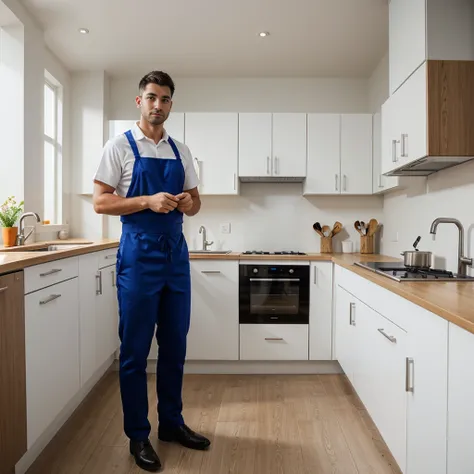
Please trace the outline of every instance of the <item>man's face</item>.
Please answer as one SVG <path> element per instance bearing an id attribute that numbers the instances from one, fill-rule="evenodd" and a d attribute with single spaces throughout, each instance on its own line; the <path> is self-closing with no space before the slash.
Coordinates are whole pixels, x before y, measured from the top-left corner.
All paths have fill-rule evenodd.
<path id="1" fill-rule="evenodd" d="M 160 86 L 153 83 L 148 84 L 141 97 L 137 95 L 136 99 L 137 107 L 140 108 L 143 118 L 153 125 L 162 125 L 168 117 L 172 107 L 171 92 L 169 87 L 165 86 Z"/>

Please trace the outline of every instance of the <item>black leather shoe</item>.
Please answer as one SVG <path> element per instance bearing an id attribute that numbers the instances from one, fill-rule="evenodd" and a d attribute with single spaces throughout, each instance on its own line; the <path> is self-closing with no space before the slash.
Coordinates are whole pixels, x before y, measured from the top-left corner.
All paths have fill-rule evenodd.
<path id="1" fill-rule="evenodd" d="M 155 451 L 151 445 L 149 440 L 143 441 L 136 441 L 130 440 L 130 452 L 134 457 L 137 465 L 141 468 L 147 471 L 152 472 L 158 472 L 162 466 L 158 456 Z"/>
<path id="2" fill-rule="evenodd" d="M 186 447 L 192 449 L 200 450 L 204 450 L 208 448 L 211 444 L 210 440 L 201 435 L 196 433 L 187 426 L 183 425 L 178 427 L 171 430 L 159 427 L 158 433 L 158 437 L 161 441 L 172 442 L 177 442 Z"/>

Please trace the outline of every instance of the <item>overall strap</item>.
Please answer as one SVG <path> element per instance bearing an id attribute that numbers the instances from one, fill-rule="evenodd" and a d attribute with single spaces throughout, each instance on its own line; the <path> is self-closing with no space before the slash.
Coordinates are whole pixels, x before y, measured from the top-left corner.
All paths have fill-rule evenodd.
<path id="1" fill-rule="evenodd" d="M 140 155 L 138 149 L 135 139 L 133 137 L 131 130 L 127 130 L 129 131 L 125 132 L 125 135 L 127 138 L 131 147 L 135 157 L 135 159 L 140 159 Z"/>
<path id="2" fill-rule="evenodd" d="M 181 161 L 180 154 L 175 143 L 174 142 L 171 137 L 168 136 L 168 141 L 172 149 L 175 156 L 178 161 Z"/>

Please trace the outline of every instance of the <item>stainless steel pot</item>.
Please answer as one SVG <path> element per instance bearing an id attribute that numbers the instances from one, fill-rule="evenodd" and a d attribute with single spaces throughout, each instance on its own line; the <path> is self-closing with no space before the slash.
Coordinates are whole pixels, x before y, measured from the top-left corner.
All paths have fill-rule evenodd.
<path id="1" fill-rule="evenodd" d="M 432 263 L 432 252 L 426 251 L 420 251 L 414 250 L 416 251 L 407 251 L 401 252 L 401 255 L 404 256 L 404 265 L 411 268 L 425 268 L 427 269 L 431 267 Z"/>

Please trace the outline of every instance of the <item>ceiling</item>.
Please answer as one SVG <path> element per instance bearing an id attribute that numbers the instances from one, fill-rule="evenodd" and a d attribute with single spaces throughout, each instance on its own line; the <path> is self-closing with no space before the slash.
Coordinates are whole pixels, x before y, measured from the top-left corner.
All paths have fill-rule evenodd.
<path id="1" fill-rule="evenodd" d="M 0 0 L 0 27 L 2 27 L 21 24 L 17 18 L 9 8 Z"/>
<path id="2" fill-rule="evenodd" d="M 388 0 L 166 0 L 36 0 L 21 0 L 44 27 L 46 44 L 70 70 L 105 70 L 113 76 L 145 73 L 152 69 L 162 69 L 181 77 L 310 77 L 314 76 L 369 77 L 388 48 Z M 77 32 L 83 26 L 91 31 L 87 36 Z M 262 31 L 269 31 L 271 35 L 263 39 L 257 35 Z"/>

